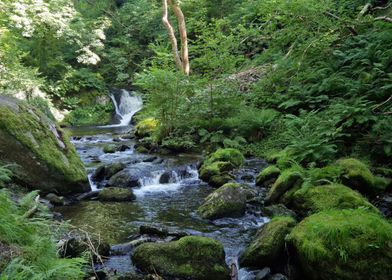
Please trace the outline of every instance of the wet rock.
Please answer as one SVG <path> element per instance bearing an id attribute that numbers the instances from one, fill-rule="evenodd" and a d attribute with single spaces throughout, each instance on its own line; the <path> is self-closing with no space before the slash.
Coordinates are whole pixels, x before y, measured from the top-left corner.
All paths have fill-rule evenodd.
<path id="1" fill-rule="evenodd" d="M 170 181 L 172 177 L 173 176 L 172 171 L 166 171 L 160 176 L 159 183 L 162 184 L 168 184 Z"/>
<path id="2" fill-rule="evenodd" d="M 132 191 L 133 190 L 123 188 L 109 187 L 108 187 L 101 190 L 98 195 L 98 199 L 102 201 L 121 202 L 128 201 L 132 201 L 136 198 Z"/>
<path id="3" fill-rule="evenodd" d="M 124 163 L 120 162 L 116 162 L 108 165 L 103 166 L 103 165 L 98 167 L 94 172 L 92 176 L 92 178 L 93 180 L 98 182 L 109 179 L 114 175 L 119 172 L 123 170 L 126 166 Z"/>
<path id="4" fill-rule="evenodd" d="M 121 142 L 121 141 L 120 137 L 115 137 L 111 140 L 114 142 Z"/>
<path id="5" fill-rule="evenodd" d="M 271 270 L 269 267 L 265 267 L 265 268 L 261 270 L 261 271 L 256 274 L 255 280 L 264 280 L 268 277 L 270 276 Z"/>
<path id="6" fill-rule="evenodd" d="M 4 164 L 10 164 L 9 167 L 13 173 L 13 177 L 21 184 L 31 189 L 38 189 L 45 193 L 49 193 L 54 192 L 61 195 L 85 192 L 89 190 L 89 186 L 86 172 L 84 166 L 68 138 L 58 126 L 58 125 L 47 117 L 40 111 L 32 107 L 23 101 L 4 96 L 0 96 L 0 140 L 1 146 L 0 161 Z"/>
<path id="7" fill-rule="evenodd" d="M 257 267 L 274 266 L 283 255 L 285 244 L 285 238 L 288 233 L 290 233 L 291 229 L 295 226 L 296 222 L 292 217 L 276 217 L 262 227 L 258 232 L 249 246 L 241 256 L 239 261 L 241 266 L 250 267 Z"/>
<path id="8" fill-rule="evenodd" d="M 61 206 L 65 204 L 65 202 L 64 197 L 57 196 L 56 194 L 50 193 L 46 195 L 45 198 L 46 199 L 52 204 L 56 206 Z"/>
<path id="9" fill-rule="evenodd" d="M 143 160 L 143 162 L 152 162 L 158 159 L 158 157 L 154 156 L 150 156 L 152 157 L 149 157 Z"/>
<path id="10" fill-rule="evenodd" d="M 241 216 L 245 213 L 246 205 L 247 201 L 251 199 L 255 196 L 255 193 L 249 186 L 241 184 L 233 183 L 229 183 L 224 185 L 209 195 L 205 200 L 203 204 L 199 207 L 198 212 L 203 218 L 210 219 L 216 219 L 224 217 L 237 217 Z"/>
<path id="11" fill-rule="evenodd" d="M 110 144 L 106 145 L 103 148 L 103 152 L 106 153 L 115 153 L 117 148 L 116 145 Z"/>
<path id="12" fill-rule="evenodd" d="M 241 176 L 241 180 L 247 181 L 249 182 L 253 181 L 254 177 L 252 174 L 245 174 Z"/>
<path id="13" fill-rule="evenodd" d="M 117 147 L 116 150 L 116 151 L 123 152 L 132 148 L 128 147 L 130 146 L 125 145 L 121 145 Z"/>
<path id="14" fill-rule="evenodd" d="M 163 228 L 146 225 L 142 225 L 141 227 L 140 225 L 139 232 L 141 234 L 154 235 L 162 237 L 165 237 L 169 235 L 169 232 L 167 228 Z"/>
<path id="15" fill-rule="evenodd" d="M 122 170 L 111 177 L 107 184 L 107 186 L 111 187 L 124 188 L 128 188 L 139 187 L 140 185 L 139 177 L 140 175 L 137 171 L 133 170 Z"/>
<path id="16" fill-rule="evenodd" d="M 146 273 L 155 273 L 163 276 L 187 279 L 204 280 L 218 280 L 229 279 L 229 271 L 225 262 L 225 255 L 222 244 L 212 239 L 204 237 L 188 236 L 176 241 L 165 243 L 145 243 L 136 248 L 132 260 L 139 269 Z"/>
<path id="17" fill-rule="evenodd" d="M 297 216 L 295 212 L 287 208 L 285 205 L 281 204 L 275 204 L 273 205 L 272 205 L 265 207 L 262 209 L 263 215 L 270 217 L 281 216 L 287 216 L 296 219 L 296 215 Z"/>
<path id="18" fill-rule="evenodd" d="M 389 194 L 386 194 L 377 198 L 377 199 L 374 203 L 381 212 L 385 218 L 392 218 L 392 193 Z"/>

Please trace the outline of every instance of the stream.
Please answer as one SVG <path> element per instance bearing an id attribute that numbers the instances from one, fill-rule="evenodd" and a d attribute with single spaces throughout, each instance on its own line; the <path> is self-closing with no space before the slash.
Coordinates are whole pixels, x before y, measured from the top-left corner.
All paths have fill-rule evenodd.
<path id="1" fill-rule="evenodd" d="M 191 235 L 197 235 L 209 237 L 220 241 L 224 245 L 227 264 L 237 263 L 239 255 L 250 241 L 252 236 L 259 227 L 268 222 L 268 218 L 262 216 L 256 207 L 239 218 L 225 218 L 212 221 L 202 219 L 197 215 L 196 210 L 202 203 L 205 197 L 215 189 L 198 179 L 197 164 L 202 160 L 201 156 L 189 154 L 166 155 L 144 154 L 136 152 L 134 148 L 137 140 L 129 139 L 134 127 L 129 124 L 133 115 L 141 108 L 141 99 L 124 90 L 119 98 L 112 97 L 120 123 L 115 125 L 95 127 L 76 127 L 71 129 L 72 141 L 85 165 L 89 175 L 92 190 L 99 190 L 99 186 L 90 177 L 98 166 L 119 162 L 125 163 L 127 171 L 138 174 L 140 187 L 132 188 L 137 200 L 130 202 L 102 202 L 95 200 L 82 201 L 68 206 L 57 207 L 56 211 L 60 212 L 72 224 L 94 234 L 98 234 L 103 239 L 113 245 L 129 242 L 138 236 L 140 226 L 144 225 L 167 228 L 171 231 L 184 232 Z M 254 187 L 254 179 L 257 173 L 265 166 L 265 161 L 252 159 L 246 161 L 245 165 L 238 174 L 237 182 L 245 182 Z M 119 273 L 136 271 L 128 254 L 111 256 L 105 263 L 106 268 L 115 270 Z M 109 144 L 119 146 L 124 145 L 130 149 L 113 153 L 103 153 L 103 147 Z M 254 279 L 255 272 L 239 269 L 239 279 Z M 168 178 L 164 183 L 160 183 L 163 173 Z"/>

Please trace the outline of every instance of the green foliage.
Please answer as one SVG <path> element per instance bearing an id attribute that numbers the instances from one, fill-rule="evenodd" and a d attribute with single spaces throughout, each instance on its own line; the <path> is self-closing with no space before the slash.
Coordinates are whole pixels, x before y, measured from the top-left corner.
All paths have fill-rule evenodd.
<path id="1" fill-rule="evenodd" d="M 1 188 L 5 187 L 6 183 L 9 183 L 11 181 L 12 173 L 7 167 L 6 165 L 4 166 L 0 166 L 0 188 Z"/>
<path id="2" fill-rule="evenodd" d="M 11 200 L 8 193 L 1 191 L 0 194 L 0 243 L 11 248 L 15 257 L 2 267 L 1 279 L 77 279 L 82 279 L 84 274 L 81 269 L 84 262 L 82 259 L 61 259 L 57 254 L 56 240 L 61 232 L 61 228 L 53 225 L 46 219 L 42 218 L 35 218 L 29 219 L 24 217 L 24 213 L 28 210 L 27 206 L 33 205 L 37 193 L 32 193 L 23 198 L 19 205 Z"/>

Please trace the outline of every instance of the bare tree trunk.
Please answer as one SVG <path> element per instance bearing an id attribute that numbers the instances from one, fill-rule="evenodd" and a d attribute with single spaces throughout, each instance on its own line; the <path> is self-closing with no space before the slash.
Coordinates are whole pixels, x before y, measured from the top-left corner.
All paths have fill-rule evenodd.
<path id="1" fill-rule="evenodd" d="M 182 69 L 182 63 L 178 50 L 178 46 L 176 37 L 172 26 L 170 23 L 168 15 L 168 0 L 163 0 L 163 14 L 162 21 L 167 30 L 172 46 L 172 52 L 177 66 L 181 71 Z"/>
<path id="2" fill-rule="evenodd" d="M 188 46 L 187 33 L 185 19 L 184 15 L 179 5 L 172 0 L 169 0 L 169 3 L 172 8 L 175 15 L 177 19 L 178 23 L 179 30 L 181 43 L 181 53 L 182 67 L 184 74 L 188 76 L 190 71 Z"/>
<path id="3" fill-rule="evenodd" d="M 172 52 L 178 69 L 182 71 L 186 75 L 188 76 L 190 72 L 189 57 L 187 34 L 185 22 L 185 18 L 181 9 L 178 4 L 171 0 L 163 0 L 163 14 L 162 21 L 168 33 L 172 46 Z M 170 5 L 177 19 L 178 23 L 181 42 L 181 54 L 179 53 L 177 40 L 175 35 L 174 30 L 169 20 L 168 9 L 168 5 Z"/>

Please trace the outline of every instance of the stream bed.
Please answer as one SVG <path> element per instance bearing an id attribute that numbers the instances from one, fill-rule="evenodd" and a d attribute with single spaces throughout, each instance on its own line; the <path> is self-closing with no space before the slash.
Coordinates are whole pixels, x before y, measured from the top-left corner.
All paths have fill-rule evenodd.
<path id="1" fill-rule="evenodd" d="M 65 220 L 70 220 L 71 224 L 98 235 L 112 245 L 129 242 L 137 236 L 140 226 L 144 225 L 167 228 L 173 231 L 187 232 L 187 234 L 205 236 L 221 241 L 225 249 L 227 265 L 236 263 L 240 253 L 250 241 L 252 236 L 258 228 L 268 221 L 267 217 L 262 217 L 255 208 L 240 218 L 225 218 L 212 221 L 201 219 L 196 212 L 206 196 L 215 189 L 198 179 L 197 165 L 201 160 L 201 156 L 182 154 L 169 156 L 161 155 L 142 154 L 135 151 L 135 140 L 126 138 L 132 130 L 133 126 L 112 126 L 110 127 L 97 127 L 75 128 L 71 130 L 72 140 L 89 173 L 89 178 L 98 166 L 118 162 L 125 163 L 126 169 L 139 174 L 140 187 L 132 188 L 137 200 L 130 202 L 116 202 L 84 201 L 68 206 L 57 207 L 56 210 L 62 214 Z M 105 264 L 106 268 L 122 273 L 135 271 L 128 254 L 123 256 L 112 256 Z M 249 184 L 254 186 L 254 177 L 266 164 L 260 160 L 247 160 L 244 167 L 238 176 L 238 181 L 247 178 Z M 103 153 L 103 147 L 109 144 L 119 146 L 124 145 L 130 149 L 113 153 Z M 252 273 L 240 268 L 239 279 L 252 279 Z M 159 183 L 161 175 L 168 171 L 171 175 L 167 183 Z M 96 190 L 97 186 L 90 178 L 92 190 Z"/>

